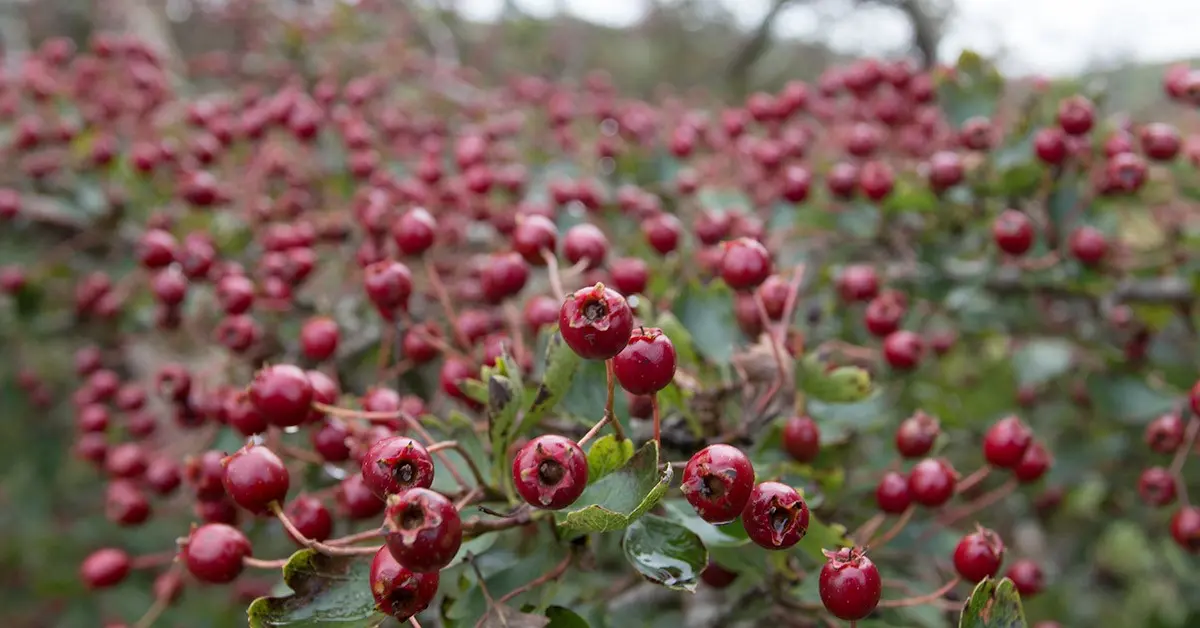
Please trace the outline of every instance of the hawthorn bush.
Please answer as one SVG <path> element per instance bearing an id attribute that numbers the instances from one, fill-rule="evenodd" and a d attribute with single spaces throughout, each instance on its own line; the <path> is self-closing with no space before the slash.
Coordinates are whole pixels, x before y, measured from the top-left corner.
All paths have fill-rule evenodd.
<path id="1" fill-rule="evenodd" d="M 4 344 L 6 573 L 14 583 L 61 604 L 39 607 L 27 625 L 172 625 L 533 627 L 674 626 L 1185 626 L 1199 623 L 1200 510 L 1188 501 L 1200 422 L 1196 290 L 1200 283 L 1200 141 L 1168 123 L 1103 115 L 1102 94 L 1040 83 L 1019 99 L 977 55 L 927 74 L 902 61 L 861 60 L 736 105 L 670 96 L 651 102 L 622 97 L 601 73 L 578 85 L 516 75 L 505 85 L 485 85 L 386 36 L 387 10 L 360 10 L 321 23 L 262 25 L 264 69 L 231 71 L 181 86 L 142 42 L 97 35 L 84 51 L 51 39 L 5 80 L 0 99 L 8 164 L 0 197 L 0 281 Z M 1176 66 L 1163 79 L 1180 127 L 1196 127 L 1200 72 Z"/>

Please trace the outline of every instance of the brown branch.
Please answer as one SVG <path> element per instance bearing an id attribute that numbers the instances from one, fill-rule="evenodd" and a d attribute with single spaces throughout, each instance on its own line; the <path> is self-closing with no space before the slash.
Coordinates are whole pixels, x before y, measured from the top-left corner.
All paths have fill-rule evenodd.
<path id="1" fill-rule="evenodd" d="M 782 10 L 794 0 L 773 0 L 772 4 L 757 26 L 743 43 L 729 63 L 726 72 L 726 82 L 732 94 L 739 96 L 745 95 L 749 84 L 749 74 L 751 69 L 770 47 L 772 30 L 775 22 Z"/>

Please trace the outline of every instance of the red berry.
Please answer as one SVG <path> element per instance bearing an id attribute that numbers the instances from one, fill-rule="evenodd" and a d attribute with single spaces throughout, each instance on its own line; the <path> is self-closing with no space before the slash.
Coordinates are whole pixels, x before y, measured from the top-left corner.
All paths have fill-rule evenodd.
<path id="1" fill-rule="evenodd" d="M 250 401 L 266 418 L 270 424 L 280 427 L 288 427 L 300 425 L 308 418 L 313 397 L 313 388 L 304 371 L 296 366 L 284 364 L 270 366 L 259 370 L 249 388 Z"/>
<path id="2" fill-rule="evenodd" d="M 998 247 L 1007 254 L 1017 256 L 1022 255 L 1029 251 L 1033 244 L 1034 236 L 1033 224 L 1027 215 L 1017 210 L 1007 209 L 994 221 L 992 229 L 993 237 Z"/>
<path id="3" fill-rule="evenodd" d="M 1035 153 L 1040 160 L 1049 165 L 1059 165 L 1067 159 L 1068 151 L 1066 137 L 1061 129 L 1056 127 L 1040 128 L 1034 136 L 1034 147 Z"/>
<path id="4" fill-rule="evenodd" d="M 296 528 L 305 538 L 317 541 L 327 540 L 332 535 L 333 527 L 333 516 L 319 498 L 307 495 L 300 495 L 289 503 L 284 510 L 287 516 Z M 293 537 L 293 541 L 300 542 Z"/>
<path id="5" fill-rule="evenodd" d="M 1072 232 L 1069 239 L 1069 244 L 1072 255 L 1086 266 L 1096 266 L 1104 259 L 1108 250 L 1108 242 L 1103 233 L 1094 227 L 1082 226 Z"/>
<path id="6" fill-rule="evenodd" d="M 377 608 L 380 612 L 394 617 L 403 622 L 426 609 L 437 594 L 439 583 L 439 573 L 416 573 L 400 565 L 385 545 L 376 553 L 371 565 L 369 579 L 371 591 Z"/>
<path id="7" fill-rule="evenodd" d="M 671 383 L 675 374 L 677 362 L 676 352 L 670 339 L 659 328 L 641 328 L 630 336 L 627 346 L 613 358 L 613 369 L 617 380 L 624 389 L 633 395 L 651 395 L 661 390 Z"/>
<path id="8" fill-rule="evenodd" d="M 877 337 L 886 337 L 898 330 L 905 311 L 904 304 L 888 294 L 883 294 L 870 301 L 864 313 L 864 323 L 870 333 Z"/>
<path id="9" fill-rule="evenodd" d="M 1158 161 L 1168 161 L 1174 159 L 1180 151 L 1182 143 L 1178 130 L 1173 126 L 1162 123 L 1151 123 L 1142 128 L 1140 138 L 1143 152 L 1151 159 Z"/>
<path id="10" fill-rule="evenodd" d="M 874 201 L 880 201 L 887 197 L 893 190 L 895 181 L 895 175 L 890 165 L 883 161 L 867 161 L 860 167 L 859 178 L 859 186 L 867 197 Z"/>
<path id="11" fill-rule="evenodd" d="M 890 514 L 899 514 L 908 509 L 912 502 L 912 498 L 908 488 L 908 481 L 903 475 L 894 471 L 889 471 L 884 474 L 876 488 L 876 503 L 882 512 Z"/>
<path id="12" fill-rule="evenodd" d="M 145 453 L 142 447 L 135 443 L 123 443 L 112 448 L 108 453 L 106 460 L 106 470 L 110 476 L 117 478 L 134 479 L 142 476 L 147 467 Z"/>
<path id="13" fill-rule="evenodd" d="M 414 256 L 420 255 L 434 244 L 438 224 L 433 217 L 426 209 L 417 207 L 406 212 L 393 225 L 391 233 L 397 247 L 403 255 Z"/>
<path id="14" fill-rule="evenodd" d="M 397 311 L 406 309 L 413 289 L 411 273 L 407 266 L 397 261 L 385 260 L 370 264 L 364 270 L 364 286 L 368 297 L 382 315 L 386 317 Z"/>
<path id="15" fill-rule="evenodd" d="M 900 330 L 890 334 L 884 339 L 883 346 L 884 358 L 892 368 L 899 370 L 911 370 L 918 365 L 924 353 L 924 342 L 920 335 L 907 330 Z"/>
<path id="16" fill-rule="evenodd" d="M 449 564 L 458 551 L 462 541 L 462 529 L 460 517 L 454 503 L 442 495 L 429 489 L 414 488 L 389 498 L 385 513 L 384 528 L 387 547 L 395 559 L 403 566 L 417 573 L 437 572 Z"/>
<path id="17" fill-rule="evenodd" d="M 594 360 L 605 360 L 615 357 L 628 345 L 633 329 L 633 314 L 626 301 L 618 292 L 606 288 L 601 282 L 592 287 L 581 289 L 568 296 L 560 308 L 559 319 L 560 332 L 564 340 L 573 351 L 585 359 Z"/>
<path id="18" fill-rule="evenodd" d="M 973 583 L 978 582 L 993 576 L 998 572 L 1003 558 L 1004 544 L 996 533 L 989 529 L 979 527 L 977 531 L 963 536 L 956 547 L 953 556 L 955 568 L 959 575 L 968 582 Z"/>
<path id="19" fill-rule="evenodd" d="M 219 523 L 209 523 L 194 529 L 184 544 L 182 551 L 185 564 L 190 573 L 203 583 L 222 584 L 233 581 L 243 570 L 243 559 L 252 555 L 251 543 L 242 532 L 231 526 Z"/>
<path id="20" fill-rule="evenodd" d="M 1062 100 L 1059 104 L 1057 115 L 1059 126 L 1067 133 L 1071 135 L 1084 135 L 1090 131 L 1094 122 L 1094 107 L 1088 99 L 1079 95 L 1075 95 Z"/>
<path id="21" fill-rule="evenodd" d="M 528 264 L 535 266 L 544 266 L 546 262 L 543 256 L 542 251 L 554 255 L 558 237 L 558 230 L 554 223 L 547 217 L 537 214 L 522 214 L 517 216 L 515 227 L 511 235 L 512 248 L 521 255 Z"/>
<path id="22" fill-rule="evenodd" d="M 431 323 L 418 323 L 406 330 L 402 340 L 403 356 L 417 365 L 431 361 L 439 355 L 440 350 L 435 341 L 440 339 L 441 331 Z"/>
<path id="23" fill-rule="evenodd" d="M 132 564 L 131 558 L 125 551 L 114 548 L 105 548 L 96 551 L 86 557 L 80 567 L 79 574 L 86 587 L 90 589 L 100 589 L 110 587 L 120 583 L 129 574 Z"/>
<path id="24" fill-rule="evenodd" d="M 765 281 L 772 271 L 772 262 L 770 254 L 764 246 L 756 240 L 744 237 L 722 243 L 723 251 L 720 268 L 721 276 L 728 285 L 735 290 L 741 291 L 756 288 Z"/>
<path id="25" fill-rule="evenodd" d="M 992 466 L 1003 468 L 1014 468 L 1021 462 L 1027 449 L 1033 441 L 1032 430 L 1016 416 L 1008 416 L 998 421 L 991 426 L 985 435 L 983 448 L 985 457 Z"/>
<path id="26" fill-rule="evenodd" d="M 158 457 L 149 463 L 144 474 L 144 481 L 153 491 L 160 495 L 168 495 L 174 492 L 182 482 L 182 475 L 178 464 L 173 460 L 166 457 Z"/>
<path id="27" fill-rule="evenodd" d="M 185 461 L 184 476 L 193 488 L 198 499 L 209 500 L 220 498 L 225 496 L 223 481 L 224 474 L 223 461 L 226 456 L 223 452 L 215 450 L 208 450 L 196 457 L 190 457 Z"/>
<path id="28" fill-rule="evenodd" d="M 589 223 L 582 223 L 570 228 L 565 235 L 563 245 L 563 253 L 566 259 L 572 264 L 577 264 L 587 259 L 586 269 L 591 270 L 600 266 L 606 258 L 609 246 L 607 238 L 600 229 Z"/>
<path id="29" fill-rule="evenodd" d="M 791 289 L 789 284 L 784 278 L 772 273 L 758 288 L 758 295 L 761 299 L 768 318 L 775 321 L 779 320 L 783 315 Z M 755 318 L 758 318 L 757 305 L 754 309 Z"/>
<path id="30" fill-rule="evenodd" d="M 1044 585 L 1044 579 L 1042 569 L 1035 561 L 1028 559 L 1020 559 L 1011 564 L 1004 576 L 1012 580 L 1021 596 L 1027 598 L 1042 592 Z"/>
<path id="31" fill-rule="evenodd" d="M 1184 506 L 1173 515 L 1170 525 L 1171 534 L 1176 543 L 1185 550 L 1193 554 L 1200 553 L 1200 507 L 1194 506 Z"/>
<path id="32" fill-rule="evenodd" d="M 710 560 L 705 568 L 700 575 L 701 580 L 707 585 L 716 589 L 723 589 L 729 587 L 736 579 L 739 573 L 725 569 L 718 564 Z"/>
<path id="33" fill-rule="evenodd" d="M 928 454 L 940 433 L 940 425 L 937 419 L 922 411 L 918 411 L 903 421 L 902 421 L 896 433 L 895 442 L 898 452 L 905 458 L 919 458 Z"/>
<path id="34" fill-rule="evenodd" d="M 1142 500 L 1148 505 L 1158 507 L 1165 506 L 1175 501 L 1177 489 L 1175 479 L 1169 471 L 1162 467 L 1152 467 L 1143 471 L 1138 480 L 1138 492 Z"/>
<path id="35" fill-rule="evenodd" d="M 785 451 L 797 462 L 806 463 L 813 461 L 817 456 L 820 450 L 820 436 L 818 427 L 815 421 L 807 416 L 793 416 L 786 421 L 782 433 L 782 444 Z"/>
<path id="36" fill-rule="evenodd" d="M 172 234 L 164 230 L 158 229 L 151 229 L 143 234 L 138 243 L 137 252 L 141 265 L 148 269 L 160 269 L 168 266 L 175 261 L 178 254 L 178 242 Z"/>
<path id="37" fill-rule="evenodd" d="M 528 266 L 522 256 L 514 252 L 491 255 L 487 264 L 482 270 L 480 277 L 480 282 L 484 298 L 489 302 L 495 304 L 500 302 L 519 293 L 528 280 L 530 272 Z"/>
<path id="38" fill-rule="evenodd" d="M 306 357 L 314 361 L 324 361 L 333 355 L 337 349 L 339 342 L 339 330 L 337 322 L 329 317 L 315 317 L 305 322 L 300 332 L 300 341 L 302 350 Z"/>
<path id="39" fill-rule="evenodd" d="M 111 521 L 123 526 L 134 526 L 142 524 L 149 518 L 151 510 L 149 502 L 146 496 L 137 485 L 128 480 L 116 480 L 108 484 L 105 493 L 105 515 Z"/>
<path id="40" fill-rule="evenodd" d="M 842 300 L 848 302 L 868 301 L 875 298 L 879 292 L 879 282 L 877 273 L 873 266 L 859 264 L 845 267 L 837 277 L 837 289 Z"/>
<path id="41" fill-rule="evenodd" d="M 586 488 L 588 480 L 588 469 L 586 455 L 576 442 L 561 436 L 548 434 L 534 438 L 519 449 L 514 458 L 512 466 L 512 476 L 517 492 L 526 503 L 544 510 L 559 510 L 573 504 Z"/>
<path id="42" fill-rule="evenodd" d="M 266 416 L 251 402 L 247 392 L 239 390 L 227 395 L 222 401 L 224 415 L 226 423 L 244 436 L 249 436 L 265 432 L 269 426 Z"/>
<path id="43" fill-rule="evenodd" d="M 957 480 L 957 474 L 951 465 L 942 459 L 926 458 L 917 463 L 909 472 L 908 483 L 909 492 L 913 500 L 919 504 L 932 508 L 940 506 L 945 503 L 953 496 Z"/>
<path id="44" fill-rule="evenodd" d="M 289 472 L 281 459 L 266 446 L 250 444 L 244 447 L 222 461 L 224 469 L 223 478 L 223 486 L 230 497 L 240 506 L 252 512 L 259 513 L 264 512 L 272 502 L 284 503 L 290 484 Z"/>
<path id="45" fill-rule="evenodd" d="M 375 442 L 367 451 L 362 460 L 362 475 L 365 483 L 378 498 L 383 499 L 392 494 L 396 494 L 412 488 L 429 488 L 432 484 L 434 476 L 434 464 L 426 448 L 418 442 L 410 438 L 402 436 L 395 436 Z"/>
<path id="46" fill-rule="evenodd" d="M 466 395 L 461 385 L 464 380 L 475 377 L 479 370 L 460 358 L 448 358 L 443 363 L 439 375 L 439 386 L 444 393 L 469 405 L 478 405 L 475 401 Z"/>
<path id="47" fill-rule="evenodd" d="M 357 473 L 347 477 L 339 483 L 335 493 L 335 497 L 342 511 L 349 520 L 361 520 L 375 517 L 385 509 L 385 502 L 374 494 L 365 482 L 361 473 Z"/>
<path id="48" fill-rule="evenodd" d="M 1147 446 L 1157 453 L 1164 454 L 1173 454 L 1183 443 L 1185 427 L 1182 419 L 1179 414 L 1168 413 L 1153 420 L 1147 425 L 1144 436 Z M 1199 398 L 1195 395 L 1196 389 L 1193 388 L 1193 399 Z"/>
<path id="49" fill-rule="evenodd" d="M 741 515 L 749 500 L 754 487 L 755 474 L 750 459 L 740 450 L 727 444 L 715 444 L 706 447 L 692 456 L 685 467 L 682 477 L 681 491 L 700 517 L 706 521 L 718 525 L 731 522 Z"/>
<path id="50" fill-rule="evenodd" d="M 621 294 L 627 296 L 644 292 L 648 282 L 649 269 L 645 261 L 635 257 L 628 257 L 613 261 L 609 266 L 613 287 Z"/>
<path id="51" fill-rule="evenodd" d="M 1013 468 L 1014 474 L 1021 483 L 1031 483 L 1041 478 L 1050 467 L 1052 463 L 1052 459 L 1050 455 L 1040 443 L 1033 441 L 1026 450 L 1019 464 Z"/>
<path id="52" fill-rule="evenodd" d="M 216 292 L 217 299 L 225 313 L 231 315 L 238 315 L 243 314 L 249 310 L 253 303 L 255 294 L 255 285 L 250 279 L 242 275 L 228 275 L 217 281 Z"/>
<path id="53" fill-rule="evenodd" d="M 855 547 L 839 549 L 835 552 L 823 550 L 827 560 L 819 575 L 819 595 L 826 610 L 839 619 L 854 622 L 871 614 L 880 601 L 882 589 L 882 581 L 877 568 L 866 555 L 864 548 Z"/>
<path id="54" fill-rule="evenodd" d="M 650 246 L 661 255 L 666 255 L 677 249 L 682 232 L 682 225 L 677 217 L 672 214 L 660 213 L 643 221 L 641 227 L 643 233 Z"/>
<path id="55" fill-rule="evenodd" d="M 807 532 L 810 517 L 808 506 L 800 495 L 794 488 L 778 482 L 769 481 L 757 484 L 753 489 L 741 515 L 744 529 L 751 540 L 765 549 L 777 550 L 790 548 L 800 541 Z"/>

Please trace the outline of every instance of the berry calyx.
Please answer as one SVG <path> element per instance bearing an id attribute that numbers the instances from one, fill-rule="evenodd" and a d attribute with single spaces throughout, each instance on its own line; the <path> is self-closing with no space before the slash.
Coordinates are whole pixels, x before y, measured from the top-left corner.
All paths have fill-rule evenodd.
<path id="1" fill-rule="evenodd" d="M 723 280 L 735 291 L 742 291 L 756 288 L 765 281 L 772 271 L 772 263 L 770 254 L 760 241 L 744 237 L 722 243 L 723 253 L 720 266 L 720 273 Z"/>
<path id="2" fill-rule="evenodd" d="M 252 555 L 251 543 L 241 531 L 229 525 L 221 523 L 208 523 L 193 530 L 185 542 L 182 551 L 185 564 L 189 572 L 200 581 L 213 584 L 221 584 L 233 581 L 244 570 L 243 559 Z"/>
<path id="3" fill-rule="evenodd" d="M 543 510 L 559 510 L 573 504 L 586 488 L 588 480 L 587 456 L 576 442 L 565 437 L 549 434 L 536 437 L 520 448 L 513 459 L 512 474 L 517 492 L 526 503 Z"/>
<path id="4" fill-rule="evenodd" d="M 956 571 L 966 581 L 974 583 L 995 575 L 998 571 L 1003 558 L 1004 544 L 998 535 L 992 530 L 978 526 L 976 532 L 970 533 L 961 538 L 954 551 L 953 558 Z"/>
<path id="5" fill-rule="evenodd" d="M 681 492 L 700 517 L 711 524 L 718 525 L 731 522 L 741 515 L 747 504 L 753 491 L 755 475 L 751 460 L 740 450 L 727 444 L 715 444 L 704 448 L 690 458 L 682 474 Z"/>
<path id="6" fill-rule="evenodd" d="M 919 504 L 932 508 L 940 506 L 945 503 L 953 496 L 957 480 L 957 474 L 947 461 L 942 459 L 926 458 L 917 463 L 909 472 L 908 483 L 909 492 L 913 500 Z"/>
<path id="7" fill-rule="evenodd" d="M 1009 416 L 1001 419 L 991 426 L 985 435 L 983 448 L 985 457 L 990 464 L 999 468 L 1012 468 L 1020 464 L 1027 449 L 1033 440 L 1033 434 L 1029 427 L 1016 416 Z"/>
<path id="8" fill-rule="evenodd" d="M 651 395 L 661 390 L 671 383 L 676 372 L 677 360 L 675 348 L 669 338 L 659 328 L 640 328 L 630 336 L 627 346 L 613 358 L 613 370 L 619 384 L 628 392 L 635 395 Z"/>
<path id="9" fill-rule="evenodd" d="M 807 504 L 794 488 L 778 482 L 769 481 L 757 484 L 753 489 L 742 513 L 742 524 L 750 539 L 758 545 L 768 550 L 778 550 L 790 548 L 800 541 L 807 532 L 810 516 Z"/>
<path id="10" fill-rule="evenodd" d="M 240 506 L 252 512 L 259 513 L 266 511 L 271 502 L 283 503 L 289 488 L 289 472 L 281 459 L 266 446 L 249 444 L 222 461 L 223 471 L 223 486 L 230 497 Z"/>
<path id="11" fill-rule="evenodd" d="M 581 289 L 568 296 L 560 308 L 559 317 L 560 333 L 567 344 L 578 356 L 591 360 L 605 360 L 615 357 L 628 345 L 633 329 L 633 314 L 625 298 L 615 291 L 605 287 L 601 282 L 591 287 Z"/>
<path id="12" fill-rule="evenodd" d="M 313 397 L 313 388 L 304 370 L 292 365 L 282 364 L 267 367 L 257 372 L 249 389 L 249 400 L 267 420 L 270 424 L 280 427 L 291 427 L 300 425 L 309 417 L 310 407 Z"/>
<path id="13" fill-rule="evenodd" d="M 385 513 L 384 528 L 387 547 L 395 559 L 403 566 L 414 572 L 422 573 L 437 572 L 448 564 L 458 551 L 462 541 L 462 528 L 459 514 L 453 503 L 440 493 L 425 488 L 414 488 L 389 498 Z"/>
<path id="14" fill-rule="evenodd" d="M 827 560 L 819 575 L 819 594 L 825 609 L 837 618 L 847 621 L 856 621 L 870 615 L 880 601 L 882 590 L 882 581 L 876 565 L 865 555 L 865 549 L 858 547 L 840 549 L 835 552 L 823 550 Z"/>
<path id="15" fill-rule="evenodd" d="M 797 462 L 806 463 L 810 462 L 816 458 L 820 450 L 820 436 L 819 429 L 815 421 L 807 416 L 793 416 L 786 421 L 782 433 L 782 444 L 785 451 Z"/>
<path id="16" fill-rule="evenodd" d="M 434 476 L 434 464 L 427 449 L 414 439 L 403 436 L 394 436 L 377 441 L 368 449 L 362 460 L 361 470 L 364 483 L 378 499 L 386 499 L 387 495 L 397 494 L 412 488 L 429 488 L 432 484 Z"/>
<path id="17" fill-rule="evenodd" d="M 404 621 L 425 610 L 436 595 L 439 583 L 439 576 L 438 572 L 426 573 L 416 573 L 400 565 L 385 545 L 376 553 L 372 561 L 369 573 L 369 584 L 378 611 Z"/>

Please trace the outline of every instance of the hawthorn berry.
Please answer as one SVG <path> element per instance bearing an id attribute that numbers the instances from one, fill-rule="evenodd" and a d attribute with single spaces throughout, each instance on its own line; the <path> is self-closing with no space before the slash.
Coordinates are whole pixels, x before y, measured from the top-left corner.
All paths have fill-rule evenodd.
<path id="1" fill-rule="evenodd" d="M 609 270 L 613 287 L 620 293 L 626 296 L 645 292 L 649 277 L 649 269 L 647 264 L 644 260 L 634 257 L 628 257 L 615 260 L 609 265 Z"/>
<path id="2" fill-rule="evenodd" d="M 1193 554 L 1200 553 L 1200 507 L 1194 506 L 1183 506 L 1172 517 L 1170 524 L 1170 532 L 1176 543 L 1185 550 Z"/>
<path id="3" fill-rule="evenodd" d="M 659 328 L 639 328 L 637 332 L 632 333 L 625 348 L 612 359 L 615 378 L 625 390 L 634 395 L 651 395 L 661 390 L 671 383 L 676 372 L 677 360 L 676 352 L 670 339 Z"/>
<path id="4" fill-rule="evenodd" d="M 578 264 L 586 259 L 586 269 L 591 270 L 599 267 L 604 261 L 608 253 L 609 245 L 607 238 L 599 228 L 589 223 L 582 223 L 572 227 L 566 232 L 563 242 L 563 255 L 572 264 Z"/>
<path id="5" fill-rule="evenodd" d="M 1013 468 L 1014 474 L 1021 483 L 1031 483 L 1041 478 L 1050 467 L 1052 463 L 1052 458 L 1041 443 L 1034 441 L 1027 448 L 1019 464 Z"/>
<path id="6" fill-rule="evenodd" d="M 717 525 L 731 522 L 741 515 L 747 504 L 753 491 L 755 475 L 751 462 L 745 453 L 735 447 L 724 444 L 714 444 L 704 448 L 690 458 L 682 474 L 681 492 L 702 519 Z"/>
<path id="7" fill-rule="evenodd" d="M 1086 266 L 1096 266 L 1104 259 L 1108 250 L 1108 241 L 1102 232 L 1092 226 L 1082 226 L 1072 232 L 1068 243 L 1073 256 Z"/>
<path id="8" fill-rule="evenodd" d="M 1041 592 L 1044 587 L 1044 578 L 1042 569 L 1036 562 L 1030 559 L 1019 559 L 1011 564 L 1004 576 L 1012 580 L 1022 598 L 1031 597 Z"/>
<path id="9" fill-rule="evenodd" d="M 790 548 L 800 541 L 807 532 L 810 516 L 807 504 L 795 489 L 779 482 L 767 481 L 755 485 L 741 515 L 743 526 L 750 539 L 761 547 L 771 550 L 778 550 Z"/>
<path id="10" fill-rule="evenodd" d="M 1067 134 L 1075 136 L 1087 134 L 1091 129 L 1094 122 L 1094 107 L 1090 100 L 1080 95 L 1073 95 L 1061 101 L 1058 106 L 1057 117 L 1059 125 Z"/>
<path id="11" fill-rule="evenodd" d="M 370 566 L 369 577 L 370 586 L 377 610 L 401 621 L 405 621 L 426 609 L 437 593 L 439 582 L 438 572 L 426 573 L 416 573 L 406 568 L 396 561 L 386 545 L 376 553 Z"/>
<path id="12" fill-rule="evenodd" d="M 131 570 L 132 562 L 130 557 L 125 551 L 114 548 L 102 548 L 88 555 L 80 565 L 79 574 L 86 587 L 90 589 L 101 589 L 111 587 L 123 581 Z"/>
<path id="13" fill-rule="evenodd" d="M 884 358 L 891 367 L 898 370 L 911 370 L 918 365 L 924 354 L 924 341 L 920 335 L 907 330 L 899 330 L 888 335 L 883 342 L 883 350 Z"/>
<path id="14" fill-rule="evenodd" d="M 144 482 L 156 493 L 160 495 L 168 495 L 174 492 L 182 482 L 182 474 L 176 461 L 162 455 L 150 461 L 147 466 L 143 478 Z"/>
<path id="15" fill-rule="evenodd" d="M 546 217 L 538 214 L 522 214 L 517 216 L 515 227 L 510 237 L 513 249 L 522 256 L 527 263 L 533 266 L 545 266 L 546 262 L 543 256 L 544 251 L 554 256 L 558 237 L 558 230 L 553 221 Z"/>
<path id="16" fill-rule="evenodd" d="M 1067 138 L 1061 128 L 1055 127 L 1041 128 L 1034 134 L 1034 151 L 1039 160 L 1048 165 L 1058 165 L 1063 163 L 1068 155 Z"/>
<path id="17" fill-rule="evenodd" d="M 751 238 L 744 237 L 722 243 L 723 252 L 720 267 L 720 273 L 723 280 L 735 291 L 742 291 L 756 288 L 765 281 L 772 271 L 772 262 L 770 254 L 760 242 Z"/>
<path id="18" fill-rule="evenodd" d="M 782 444 L 784 449 L 794 461 L 804 463 L 811 462 L 816 458 L 820 450 L 820 433 L 816 422 L 808 416 L 792 416 L 785 422 L 782 432 Z"/>
<path id="19" fill-rule="evenodd" d="M 1013 468 L 1019 464 L 1023 458 L 1026 450 L 1033 441 L 1033 435 L 1029 427 L 1016 416 L 1009 416 L 999 420 L 990 427 L 985 435 L 983 448 L 985 457 L 992 466 L 1003 468 Z"/>
<path id="20" fill-rule="evenodd" d="M 364 285 L 367 296 L 382 316 L 389 317 L 397 311 L 407 309 L 409 299 L 412 293 L 413 287 L 411 272 L 406 265 L 398 261 L 384 260 L 369 264 L 364 270 Z"/>
<path id="21" fill-rule="evenodd" d="M 959 575 L 967 582 L 974 583 L 995 575 L 999 570 L 1003 557 L 1004 545 L 999 536 L 993 530 L 977 526 L 977 530 L 962 537 L 956 547 L 953 556 L 955 568 Z"/>
<path id="22" fill-rule="evenodd" d="M 300 341 L 302 350 L 305 356 L 311 360 L 319 362 L 327 359 L 333 355 L 337 349 L 339 342 L 339 330 L 337 322 L 329 317 L 322 316 L 313 318 L 305 322 L 300 332 Z"/>
<path id="23" fill-rule="evenodd" d="M 426 448 L 414 439 L 403 436 L 393 436 L 379 441 L 370 446 L 362 460 L 361 471 L 364 482 L 379 499 L 414 488 L 429 488 L 432 484 L 434 476 L 434 465 L 431 457 Z"/>
<path id="24" fill-rule="evenodd" d="M 240 506 L 254 513 L 264 512 L 272 502 L 284 503 L 290 484 L 289 472 L 281 459 L 266 446 L 250 444 L 222 460 L 223 472 L 223 485 L 227 494 Z"/>
<path id="25" fill-rule="evenodd" d="M 537 508 L 548 510 L 560 510 L 574 503 L 586 488 L 588 480 L 587 457 L 579 445 L 574 441 L 562 436 L 547 434 L 532 439 L 520 448 L 514 457 L 512 465 L 512 475 L 516 491 L 525 502 Z"/>
<path id="26" fill-rule="evenodd" d="M 387 548 L 400 564 L 412 571 L 420 573 L 438 572 L 454 558 L 462 542 L 462 527 L 459 514 L 453 502 L 439 493 L 425 488 L 412 488 L 388 498 L 385 514 L 384 527 Z"/>
<path id="27" fill-rule="evenodd" d="M 565 342 L 578 356 L 591 360 L 608 360 L 622 352 L 629 343 L 633 329 L 633 314 L 625 298 L 615 291 L 605 287 L 601 282 L 592 287 L 583 288 L 568 296 L 561 306 L 559 314 L 559 330 Z"/>
<path id="28" fill-rule="evenodd" d="M 1200 417 L 1200 381 L 1197 381 L 1189 391 L 1189 405 L 1194 415 Z"/>
<path id="29" fill-rule="evenodd" d="M 249 389 L 249 397 L 251 402 L 266 418 L 269 423 L 279 427 L 288 427 L 300 425 L 309 417 L 313 393 L 312 385 L 304 371 L 298 367 L 286 364 L 267 366 L 257 372 Z"/>
<path id="30" fill-rule="evenodd" d="M 872 613 L 880 601 L 882 590 L 882 581 L 876 565 L 865 555 L 865 549 L 858 547 L 839 549 L 835 551 L 822 550 L 827 559 L 819 574 L 819 595 L 826 610 L 839 619 L 852 622 L 866 617 Z"/>
<path id="31" fill-rule="evenodd" d="M 940 425 L 937 419 L 919 410 L 911 416 L 902 421 L 895 434 L 895 444 L 898 451 L 904 458 L 919 458 L 929 454 L 940 432 Z"/>
<path id="32" fill-rule="evenodd" d="M 372 518 L 381 513 L 385 507 L 385 501 L 376 495 L 366 483 L 361 473 L 356 473 L 348 476 L 339 483 L 335 491 L 335 498 L 342 513 L 350 520 L 360 520 Z"/>
<path id="33" fill-rule="evenodd" d="M 898 330 L 905 311 L 904 305 L 896 299 L 885 294 L 876 297 L 869 302 L 864 312 L 864 322 L 867 329 L 873 336 L 885 338 Z"/>
<path id="34" fill-rule="evenodd" d="M 1166 469 L 1162 467 L 1152 467 L 1143 471 L 1138 480 L 1137 490 L 1143 502 L 1150 506 L 1159 507 L 1168 505 L 1175 501 L 1177 489 L 1174 476 Z"/>
<path id="35" fill-rule="evenodd" d="M 240 575 L 244 567 L 243 559 L 252 555 L 252 547 L 246 536 L 238 529 L 224 523 L 208 523 L 194 529 L 184 543 L 181 551 L 188 571 L 201 582 L 216 584 L 224 584 L 232 581 Z"/>
<path id="36" fill-rule="evenodd" d="M 889 514 L 899 514 L 908 509 L 912 502 L 912 498 L 908 488 L 908 480 L 898 472 L 888 471 L 881 478 L 876 488 L 875 495 L 877 505 L 882 512 Z"/>
<path id="37" fill-rule="evenodd" d="M 434 244 L 438 225 L 436 221 L 429 211 L 419 206 L 404 213 L 392 226 L 391 235 L 401 253 L 408 256 L 419 256 Z"/>
<path id="38" fill-rule="evenodd" d="M 111 521 L 122 526 L 135 526 L 145 523 L 151 514 L 151 509 L 149 501 L 141 489 L 134 483 L 128 480 L 118 479 L 109 483 L 105 492 L 105 516 Z"/>
<path id="39" fill-rule="evenodd" d="M 1017 210 L 1009 209 L 1001 213 L 992 225 L 992 235 L 997 246 L 1004 252 L 1010 255 L 1019 256 L 1028 252 L 1032 247 L 1034 239 L 1034 228 L 1032 222 L 1027 215 Z"/>
<path id="40" fill-rule="evenodd" d="M 736 580 L 738 573 L 727 569 L 716 563 L 710 560 L 704 570 L 701 571 L 700 578 L 706 585 L 716 589 L 723 589 L 728 587 Z"/>
<path id="41" fill-rule="evenodd" d="M 913 501 L 924 506 L 932 508 L 940 506 L 945 503 L 953 496 L 958 478 L 957 473 L 949 463 L 943 459 L 925 458 L 919 462 L 910 470 L 908 480 L 908 488 Z"/>

